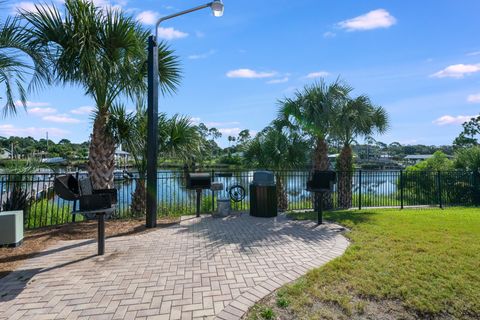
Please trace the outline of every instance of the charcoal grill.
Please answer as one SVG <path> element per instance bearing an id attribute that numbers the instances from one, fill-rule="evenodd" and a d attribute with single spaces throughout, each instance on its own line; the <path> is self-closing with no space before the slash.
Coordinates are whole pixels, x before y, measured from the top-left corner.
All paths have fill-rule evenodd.
<path id="1" fill-rule="evenodd" d="M 62 199 L 68 201 L 79 201 L 79 205 L 80 211 L 75 211 L 75 204 L 73 214 L 81 214 L 90 220 L 96 218 L 98 221 L 98 255 L 104 255 L 105 247 L 105 217 L 110 215 L 116 210 L 117 196 L 117 189 L 94 189 L 89 178 L 79 180 L 72 175 L 65 175 L 54 178 L 54 192 Z"/>
<path id="2" fill-rule="evenodd" d="M 317 209 L 317 223 L 322 225 L 323 221 L 323 194 L 333 191 L 333 187 L 336 180 L 336 171 L 322 171 L 314 170 L 311 174 L 307 183 L 307 190 L 315 194 L 315 201 L 317 202 L 315 205 Z"/>
<path id="3" fill-rule="evenodd" d="M 187 173 L 186 185 L 187 189 L 196 191 L 196 217 L 200 217 L 201 198 L 202 190 L 211 189 L 212 183 L 212 179 L 210 173 Z"/>

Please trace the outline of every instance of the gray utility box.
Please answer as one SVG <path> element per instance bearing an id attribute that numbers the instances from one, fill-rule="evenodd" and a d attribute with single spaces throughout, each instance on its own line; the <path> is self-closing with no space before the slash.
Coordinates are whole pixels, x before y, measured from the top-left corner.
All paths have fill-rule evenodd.
<path id="1" fill-rule="evenodd" d="M 0 213 L 0 246 L 4 246 L 15 247 L 19 246 L 22 242 L 24 237 L 24 226 L 23 211 L 5 211 Z"/>

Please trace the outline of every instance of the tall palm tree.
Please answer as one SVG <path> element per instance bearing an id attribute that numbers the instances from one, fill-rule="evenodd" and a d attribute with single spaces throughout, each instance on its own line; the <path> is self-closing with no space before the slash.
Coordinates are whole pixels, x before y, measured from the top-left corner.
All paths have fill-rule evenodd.
<path id="1" fill-rule="evenodd" d="M 312 85 L 307 86 L 301 91 L 297 91 L 293 99 L 288 98 L 280 102 L 279 118 L 283 121 L 291 122 L 294 126 L 298 128 L 313 141 L 314 149 L 312 163 L 312 170 L 328 171 L 330 167 L 328 156 L 328 147 L 327 140 L 331 135 L 335 121 L 335 110 L 338 104 L 342 102 L 344 98 L 351 91 L 350 87 L 346 86 L 338 80 L 328 85 L 324 80 L 322 80 Z M 325 208 L 329 208 L 333 207 L 331 194 L 325 193 L 323 203 Z M 317 199 L 313 203 L 318 203 Z"/>
<path id="2" fill-rule="evenodd" d="M 306 164 L 309 146 L 308 141 L 304 138 L 296 131 L 283 126 L 280 121 L 276 121 L 256 135 L 256 137 L 248 142 L 246 148 L 244 156 L 248 163 L 257 167 L 266 168 L 276 170 L 276 178 L 278 207 L 280 211 L 284 211 L 288 209 L 288 199 L 281 170 L 298 168 Z"/>
<path id="3" fill-rule="evenodd" d="M 104 188 L 113 186 L 113 178 L 115 143 L 112 132 L 108 132 L 111 108 L 119 97 L 133 98 L 146 90 L 147 60 L 147 41 L 149 34 L 138 22 L 118 9 L 104 9 L 95 6 L 90 0 L 65 0 L 65 10 L 62 14 L 56 7 L 48 5 L 37 5 L 34 12 L 23 11 L 22 15 L 30 24 L 29 41 L 48 56 L 52 67 L 54 81 L 63 84 L 70 83 L 83 87 L 85 93 L 93 98 L 96 106 L 89 155 L 88 170 L 95 188 Z M 161 89 L 163 93 L 175 91 L 180 79 L 179 61 L 163 42 L 162 42 L 159 46 L 159 69 Z"/>
<path id="4" fill-rule="evenodd" d="M 18 17 L 9 17 L 4 21 L 0 21 L 0 86 L 6 91 L 0 94 L 0 98 L 4 116 L 16 114 L 18 104 L 17 99 L 26 109 L 27 95 L 28 91 L 36 88 L 49 81 L 49 74 L 45 56 L 26 41 L 26 29 L 20 22 Z M 28 57 L 31 63 L 23 59 L 24 56 Z M 24 85 L 29 83 L 27 89 Z"/>
<path id="5" fill-rule="evenodd" d="M 127 113 L 124 106 L 120 105 L 116 105 L 112 108 L 110 126 L 109 130 L 114 133 L 114 139 L 128 149 L 131 153 L 139 176 L 133 196 L 131 207 L 133 214 L 140 215 L 145 213 L 146 207 L 146 190 L 147 154 L 147 114 L 146 109 L 141 101 L 138 101 L 136 112 Z M 187 160 L 190 156 L 200 152 L 201 144 L 201 139 L 196 128 L 188 117 L 176 115 L 169 119 L 164 113 L 160 113 L 158 123 L 159 149 L 161 152 L 161 157 L 174 157 L 178 159 Z"/>
<path id="6" fill-rule="evenodd" d="M 353 159 L 353 155 L 351 145 L 358 137 L 363 137 L 371 139 L 371 135 L 384 133 L 388 128 L 389 123 L 387 113 L 382 107 L 373 105 L 369 97 L 364 94 L 353 99 L 347 97 L 343 103 L 338 104 L 335 110 L 334 124 L 332 132 L 332 136 L 343 146 L 337 161 L 337 170 L 339 171 L 338 184 L 338 198 L 339 206 L 345 208 L 350 208 L 352 205 L 352 193 Z"/>

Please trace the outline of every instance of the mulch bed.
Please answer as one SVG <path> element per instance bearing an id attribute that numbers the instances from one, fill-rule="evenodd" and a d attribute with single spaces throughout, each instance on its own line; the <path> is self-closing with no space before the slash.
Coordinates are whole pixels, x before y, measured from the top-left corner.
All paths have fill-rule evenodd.
<path id="1" fill-rule="evenodd" d="M 4 277 L 15 269 L 26 260 L 30 259 L 50 245 L 60 240 L 69 240 L 96 239 L 97 235 L 97 221 L 90 221 L 88 222 L 72 223 L 60 226 L 43 228 L 39 229 L 26 231 L 24 235 L 24 241 L 22 245 L 16 248 L 4 248 L 0 247 L 0 278 Z M 156 229 L 147 229 L 145 226 L 145 220 L 117 220 L 107 221 L 105 233 L 107 237 L 117 237 L 154 231 Z M 163 218 L 158 220 L 158 227 L 165 227 L 179 222 L 180 218 Z"/>

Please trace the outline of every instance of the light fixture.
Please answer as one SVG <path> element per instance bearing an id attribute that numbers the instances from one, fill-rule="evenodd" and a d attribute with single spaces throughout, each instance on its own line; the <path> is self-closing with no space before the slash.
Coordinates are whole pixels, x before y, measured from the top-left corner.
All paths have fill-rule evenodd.
<path id="1" fill-rule="evenodd" d="M 222 1 L 220 0 L 215 0 L 210 5 L 214 16 L 216 17 L 220 17 L 223 16 L 224 10 L 224 5 Z"/>

